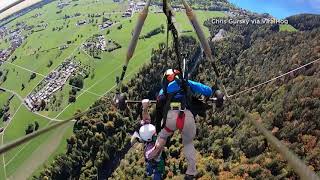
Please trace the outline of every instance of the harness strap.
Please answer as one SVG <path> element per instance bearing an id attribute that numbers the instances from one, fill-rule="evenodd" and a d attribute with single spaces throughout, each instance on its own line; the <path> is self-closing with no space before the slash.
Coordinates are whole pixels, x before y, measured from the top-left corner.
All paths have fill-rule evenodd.
<path id="1" fill-rule="evenodd" d="M 165 95 L 166 99 L 166 102 L 164 107 L 163 108 L 163 121 L 162 128 L 165 128 L 166 126 L 167 115 L 170 107 L 170 103 L 172 99 L 173 95 L 171 94 L 167 94 Z"/>
<path id="2" fill-rule="evenodd" d="M 172 133 L 175 132 L 166 126 L 164 128 L 168 133 Z"/>
<path id="3" fill-rule="evenodd" d="M 176 128 L 180 130 L 181 131 L 183 130 L 185 122 L 185 113 L 182 111 L 180 111 L 177 117 L 176 122 Z M 174 131 L 166 126 L 165 125 L 164 130 L 167 131 L 169 133 L 173 133 Z"/>
<path id="4" fill-rule="evenodd" d="M 180 111 L 178 117 L 177 115 L 176 124 L 177 130 L 178 128 L 181 132 L 184 126 L 185 120 L 185 113 L 182 111 Z"/>
<path id="5" fill-rule="evenodd" d="M 181 63 L 181 58 L 182 60 L 179 50 L 179 41 L 178 32 L 172 20 L 173 15 L 172 10 L 169 6 L 168 1 L 169 0 L 163 0 L 163 11 L 167 18 L 167 38 L 170 31 L 171 31 L 173 39 L 173 42 L 174 48 L 177 58 L 178 61 L 177 68 L 180 72 L 182 72 Z M 167 48 L 168 48 L 168 44 L 167 43 Z M 168 49 L 167 50 L 167 55 L 168 53 Z M 165 57 L 168 58 L 168 56 Z M 168 59 L 165 60 L 168 61 Z M 173 69 L 175 69 L 174 67 Z"/>

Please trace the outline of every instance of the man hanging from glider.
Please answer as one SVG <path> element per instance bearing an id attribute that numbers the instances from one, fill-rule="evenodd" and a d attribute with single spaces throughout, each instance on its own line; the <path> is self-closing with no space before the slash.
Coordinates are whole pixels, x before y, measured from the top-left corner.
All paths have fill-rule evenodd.
<path id="1" fill-rule="evenodd" d="M 193 179 L 197 175 L 196 164 L 196 152 L 193 144 L 193 140 L 196 134 L 195 116 L 197 113 L 193 111 L 191 96 L 196 95 L 202 95 L 207 98 L 213 95 L 217 97 L 217 101 L 216 103 L 218 107 L 221 107 L 223 103 L 223 95 L 220 90 L 216 90 L 209 87 L 201 83 L 189 80 L 186 82 L 182 79 L 180 71 L 170 69 L 165 72 L 163 79 L 163 89 L 160 90 L 157 100 L 159 103 L 156 105 L 163 105 L 166 107 L 158 108 L 156 110 L 164 109 L 162 128 L 157 138 L 155 145 L 151 150 L 146 153 L 146 158 L 150 160 L 159 157 L 160 153 L 162 152 L 165 145 L 168 137 L 172 135 L 174 131 L 178 129 L 181 133 L 182 137 L 182 142 L 184 146 L 183 150 L 187 160 L 188 164 L 185 179 Z"/>

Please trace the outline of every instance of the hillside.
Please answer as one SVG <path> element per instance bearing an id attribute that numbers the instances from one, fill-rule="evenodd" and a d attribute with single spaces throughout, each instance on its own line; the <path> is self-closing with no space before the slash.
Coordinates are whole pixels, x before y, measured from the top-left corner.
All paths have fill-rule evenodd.
<path id="1" fill-rule="evenodd" d="M 302 31 L 311 30 L 320 27 L 320 15 L 312 14 L 301 14 L 299 15 L 291 16 L 287 18 L 286 18 L 293 27 Z"/>
<path id="2" fill-rule="evenodd" d="M 229 95 L 236 93 L 280 75 L 300 66 L 320 58 L 320 36 L 319 29 L 301 32 L 278 32 L 278 28 L 270 25 L 252 25 L 246 26 L 216 25 L 209 20 L 204 23 L 209 28 L 212 38 L 222 27 L 227 32 L 225 38 L 221 41 L 210 43 Z M 56 158 L 53 164 L 49 165 L 37 178 L 44 179 L 85 179 L 104 178 L 112 174 L 112 179 L 135 178 L 144 176 L 144 161 L 140 145 L 133 148 L 125 155 L 129 147 L 129 136 L 137 127 L 139 110 L 137 106 L 131 107 L 124 112 L 119 112 L 111 106 L 111 95 L 96 102 L 93 107 L 103 105 L 99 109 L 78 120 L 74 127 L 74 135 L 67 140 L 68 144 L 67 153 Z M 213 176 L 222 179 L 276 179 L 280 178 L 299 179 L 282 158 L 266 141 L 244 117 L 244 112 L 226 101 L 223 111 L 214 109 L 207 112 L 206 118 L 197 118 L 197 136 L 195 143 L 197 154 L 199 177 L 210 180 Z M 320 85 L 319 62 L 308 66 L 248 93 L 233 97 L 246 111 L 259 113 L 263 120 L 263 125 L 292 150 L 314 170 L 320 175 L 320 125 L 317 119 L 320 115 Z M 159 82 L 163 70 L 167 68 L 164 64 L 165 49 L 164 44 L 160 44 L 158 48 L 153 50 L 149 65 L 145 65 L 124 89 L 128 96 L 133 99 L 154 98 L 156 93 L 160 88 Z M 176 134 L 171 140 L 166 151 L 168 156 L 166 168 L 166 177 L 182 178 L 181 174 L 186 170 L 186 165 L 181 149 L 180 136 Z M 199 66 L 192 79 L 213 85 L 215 80 L 212 62 L 206 61 L 200 58 Z M 193 37 L 182 37 L 181 43 L 187 59 L 191 59 L 199 46 Z M 169 68 L 173 65 L 174 53 L 170 50 Z M 125 158 L 119 164 L 121 157 Z"/>
<path id="3" fill-rule="evenodd" d="M 211 179 L 214 175 L 220 179 L 239 179 L 256 178 L 263 179 L 286 178 L 298 179 L 279 154 L 275 152 L 272 148 L 247 120 L 243 119 L 244 113 L 226 101 L 224 110 L 220 112 L 214 110 L 208 112 L 206 119 L 199 119 L 197 132 L 196 149 L 200 152 L 197 156 L 198 162 L 199 176 L 205 179 Z M 220 69 L 223 75 L 223 80 L 228 92 L 232 94 L 266 81 L 278 75 L 320 58 L 319 43 L 319 29 L 313 31 L 293 33 L 276 32 L 272 31 L 272 27 L 224 27 L 228 32 L 228 37 L 222 42 L 212 44 Z M 275 136 L 281 140 L 313 169 L 319 174 L 320 170 L 319 158 L 320 146 L 318 138 L 320 125 L 317 119 L 319 115 L 320 97 L 319 90 L 320 84 L 319 63 L 312 64 L 261 88 L 255 90 L 251 93 L 235 96 L 236 102 L 243 106 L 247 112 L 258 112 L 263 119 L 263 123 Z M 113 179 L 120 179 L 129 175 L 134 178 L 140 175 L 135 172 L 140 172 L 143 167 L 141 149 L 129 152 L 113 175 Z M 186 166 L 184 159 L 180 156 L 182 148 L 176 142 L 182 140 L 175 136 L 167 150 L 169 157 L 167 163 L 167 177 L 181 178 Z M 215 81 L 211 62 L 202 61 L 198 69 L 198 73 L 195 79 L 211 84 Z M 213 34 L 215 28 L 221 28 L 207 23 Z"/>

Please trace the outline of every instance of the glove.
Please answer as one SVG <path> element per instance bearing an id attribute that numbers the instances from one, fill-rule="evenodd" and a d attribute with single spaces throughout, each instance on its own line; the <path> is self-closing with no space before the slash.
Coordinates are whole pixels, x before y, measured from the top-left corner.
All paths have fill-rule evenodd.
<path id="1" fill-rule="evenodd" d="M 147 109 L 148 108 L 150 104 L 150 100 L 148 99 L 143 99 L 142 102 L 142 107 L 143 109 Z"/>
<path id="2" fill-rule="evenodd" d="M 142 125 L 151 123 L 151 118 L 148 112 L 148 108 L 150 104 L 150 100 L 148 99 L 143 99 L 142 102 L 142 110 L 143 108 L 142 117 L 142 121 L 140 122 L 141 124 Z"/>
<path id="3" fill-rule="evenodd" d="M 224 95 L 220 90 L 216 90 L 215 93 L 216 98 L 217 96 L 216 106 L 217 108 L 221 108 L 223 105 L 224 99 Z"/>

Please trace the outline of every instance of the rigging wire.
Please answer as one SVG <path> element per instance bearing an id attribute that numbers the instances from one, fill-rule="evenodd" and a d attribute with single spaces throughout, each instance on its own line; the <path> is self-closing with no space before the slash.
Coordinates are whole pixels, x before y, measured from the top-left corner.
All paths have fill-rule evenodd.
<path id="1" fill-rule="evenodd" d="M 35 132 L 29 134 L 25 136 L 12 141 L 0 147 L 0 154 L 2 154 L 14 148 L 31 140 L 49 131 L 59 127 L 73 120 L 80 118 L 88 113 L 104 106 L 106 104 L 102 104 L 95 107 L 89 109 L 85 111 L 75 115 L 68 119 L 58 122 L 47 127 L 39 130 Z"/>
<path id="2" fill-rule="evenodd" d="M 226 95 L 227 100 L 228 100 L 237 107 L 238 110 L 243 110 L 245 116 L 266 139 L 283 157 L 294 170 L 300 177 L 301 179 L 306 180 L 320 180 L 320 178 L 308 167 L 306 165 L 298 156 L 291 152 L 292 151 L 288 148 L 279 140 L 268 130 L 261 124 L 262 120 L 260 116 L 261 115 L 255 116 L 253 115 L 248 112 L 231 98 L 235 96 L 229 96 L 227 92 L 226 88 L 222 81 L 221 80 L 219 75 L 217 78 L 218 81 L 222 87 Z M 301 67 L 295 69 L 283 74 L 269 80 L 263 83 L 259 84 L 259 86 L 254 86 L 255 88 L 254 89 L 258 87 L 271 82 L 298 70 L 302 68 L 311 64 L 319 61 L 319 59 L 316 60 L 311 62 L 301 66 Z M 249 92 L 247 91 L 243 91 L 242 93 Z"/>
<path id="3" fill-rule="evenodd" d="M 172 69 L 176 69 L 182 72 L 181 64 L 182 60 L 181 55 L 179 49 L 179 39 L 178 32 L 173 21 L 173 17 L 174 17 L 172 8 L 169 4 L 168 0 L 163 0 L 163 11 L 167 18 L 167 28 L 168 26 L 167 33 L 168 31 L 167 38 L 167 53 L 168 51 L 168 39 L 169 33 L 171 30 L 173 40 L 173 44 L 175 53 L 177 58 L 178 64 L 177 62 L 177 67 L 172 67 Z M 167 57 L 166 61 L 168 61 L 168 57 L 169 57 L 167 54 L 166 59 Z"/>
<path id="4" fill-rule="evenodd" d="M 264 82 L 258 84 L 252 87 L 246 89 L 237 93 L 230 95 L 226 95 L 230 98 L 241 95 L 242 94 L 252 91 L 252 90 L 269 83 L 273 81 L 277 80 L 292 73 L 297 71 L 303 68 L 312 64 L 318 63 L 320 59 L 320 58 L 318 59 L 317 59 L 301 66 L 292 70 L 289 71 L 285 73 L 268 80 Z"/>
<path id="5" fill-rule="evenodd" d="M 239 95 L 238 93 L 234 95 L 229 96 L 228 94 L 225 86 L 221 80 L 219 76 L 216 78 L 222 87 L 226 95 L 226 99 L 230 101 L 232 104 L 236 106 L 238 110 L 242 110 L 244 112 L 245 116 L 266 139 L 276 150 L 279 154 L 280 153 L 283 157 L 294 170 L 300 177 L 301 179 L 306 180 L 320 180 L 320 178 L 308 167 L 306 165 L 298 156 L 291 152 L 292 151 L 288 148 L 279 140 L 268 130 L 261 124 L 262 120 L 259 114 L 255 116 L 253 115 L 248 112 L 231 98 L 237 96 L 235 95 Z M 269 80 L 263 83 L 258 84 L 258 85 L 251 88 L 250 90 L 252 90 L 263 85 L 267 84 L 298 70 L 309 65 L 319 61 L 320 59 L 318 59 L 313 61 L 295 69 L 283 74 Z M 249 92 L 247 91 L 242 91 L 242 93 Z"/>
<path id="6" fill-rule="evenodd" d="M 261 122 L 262 122 L 261 116 L 256 114 L 254 115 L 250 114 L 249 112 L 245 111 L 243 107 L 242 107 L 232 99 L 228 97 L 227 96 L 227 100 L 228 100 L 237 107 L 238 110 L 243 110 L 245 116 L 266 139 L 276 150 L 279 154 L 280 153 L 283 157 L 294 170 L 300 177 L 301 179 L 306 180 L 320 180 L 320 178 L 316 175 L 314 171 L 313 171 L 296 155 L 287 147 L 263 126 Z"/>

